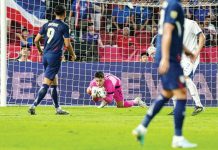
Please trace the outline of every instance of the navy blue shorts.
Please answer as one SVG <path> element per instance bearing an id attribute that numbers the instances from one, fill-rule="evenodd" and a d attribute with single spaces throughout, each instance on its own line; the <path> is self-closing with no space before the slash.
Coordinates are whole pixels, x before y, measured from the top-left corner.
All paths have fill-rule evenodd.
<path id="1" fill-rule="evenodd" d="M 168 72 L 160 77 L 161 79 L 162 85 L 164 90 L 172 90 L 181 88 L 185 88 L 186 87 L 185 83 L 185 79 L 183 74 L 183 70 L 180 65 L 181 64 L 171 63 L 170 62 L 170 67 Z"/>
<path id="2" fill-rule="evenodd" d="M 44 76 L 49 79 L 51 80 L 55 80 L 54 79 L 60 68 L 61 64 L 61 57 L 60 55 L 48 54 L 49 53 L 43 55 L 43 60 L 44 70 L 45 70 L 44 72 Z"/>

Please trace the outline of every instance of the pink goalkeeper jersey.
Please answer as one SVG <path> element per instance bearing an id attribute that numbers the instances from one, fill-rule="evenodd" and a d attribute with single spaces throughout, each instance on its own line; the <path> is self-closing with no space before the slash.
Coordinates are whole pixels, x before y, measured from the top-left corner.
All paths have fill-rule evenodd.
<path id="1" fill-rule="evenodd" d="M 114 92 L 115 90 L 115 88 L 119 88 L 121 85 L 120 86 L 121 82 L 119 78 L 111 74 L 106 74 L 105 72 L 104 77 L 105 81 L 103 87 L 104 87 L 106 92 L 109 94 Z M 97 86 L 95 79 L 93 79 L 90 83 L 89 87 L 92 88 L 93 86 Z"/>

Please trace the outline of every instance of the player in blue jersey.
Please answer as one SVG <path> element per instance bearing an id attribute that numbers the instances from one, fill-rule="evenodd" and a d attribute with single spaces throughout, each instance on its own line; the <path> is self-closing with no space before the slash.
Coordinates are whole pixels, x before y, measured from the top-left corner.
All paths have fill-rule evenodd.
<path id="1" fill-rule="evenodd" d="M 35 43 L 37 47 L 40 54 L 43 55 L 44 75 L 43 84 L 39 91 L 38 92 L 37 96 L 34 102 L 31 106 L 28 112 L 32 115 L 35 115 L 35 108 L 42 100 L 45 96 L 50 86 L 50 92 L 52 99 L 53 99 L 56 110 L 56 114 L 62 115 L 69 114 L 69 113 L 61 109 L 59 105 L 58 98 L 57 87 L 58 83 L 57 74 L 61 65 L 62 56 L 63 48 L 64 44 L 68 50 L 71 56 L 72 60 L 75 60 L 76 56 L 73 50 L 72 46 L 70 42 L 69 32 L 69 28 L 67 24 L 63 22 L 66 16 L 66 9 L 63 5 L 59 5 L 55 7 L 55 11 L 56 19 L 45 24 L 43 26 L 40 31 L 37 35 L 35 39 Z M 43 52 L 40 46 L 40 40 L 43 36 L 44 38 L 44 49 Z"/>
<path id="2" fill-rule="evenodd" d="M 163 88 L 160 95 L 157 97 L 150 107 L 143 121 L 137 128 L 133 130 L 133 134 L 136 136 L 138 141 L 142 144 L 144 143 L 144 136 L 147 132 L 147 128 L 150 122 L 154 117 L 161 109 L 164 105 L 172 96 L 176 96 L 177 100 L 174 112 L 174 126 L 175 130 L 172 142 L 172 148 L 190 148 L 198 146 L 189 142 L 182 136 L 182 131 L 183 123 L 185 115 L 186 95 L 185 79 L 183 75 L 183 71 L 180 65 L 181 54 L 184 49 L 186 54 L 192 56 L 193 58 L 193 54 L 185 48 L 183 46 L 183 37 L 184 27 L 183 29 L 184 21 L 184 13 L 179 0 L 167 0 L 163 2 L 162 9 L 160 15 L 161 15 L 159 23 L 158 37 L 157 42 L 156 63 L 159 65 L 158 70 L 160 75 Z"/>

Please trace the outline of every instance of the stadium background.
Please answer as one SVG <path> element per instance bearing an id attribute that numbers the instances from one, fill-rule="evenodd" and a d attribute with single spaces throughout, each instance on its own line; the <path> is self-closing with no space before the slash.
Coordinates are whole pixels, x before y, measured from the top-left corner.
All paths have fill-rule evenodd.
<path id="1" fill-rule="evenodd" d="M 100 70 L 114 74 L 121 78 L 125 95 L 125 99 L 131 99 L 137 96 L 141 96 L 144 101 L 149 104 L 160 88 L 156 67 L 152 62 L 152 58 L 148 58 L 147 62 L 140 62 L 140 54 L 146 51 L 151 44 L 152 39 L 156 34 L 156 29 L 158 21 L 160 8 L 159 1 L 114 1 L 98 0 L 100 1 L 87 1 L 83 0 L 79 1 L 80 5 L 76 5 L 78 1 L 68 0 L 35 0 L 30 2 L 29 0 L 7 0 L 7 52 L 8 58 L 7 103 L 10 104 L 24 105 L 32 103 L 36 92 L 40 87 L 42 77 L 43 67 L 41 63 L 41 57 L 38 55 L 37 50 L 33 43 L 34 38 L 42 24 L 54 18 L 53 9 L 58 4 L 64 4 L 67 8 L 67 15 L 66 22 L 70 25 L 72 42 L 78 58 L 75 62 L 69 62 L 68 53 L 65 51 L 62 67 L 59 73 L 59 81 L 60 101 L 62 105 L 94 105 L 89 96 L 85 94 L 85 90 L 93 76 L 95 71 Z M 194 79 L 199 91 L 202 103 L 208 106 L 217 106 L 218 94 L 218 71 L 217 26 L 217 0 L 199 1 L 195 0 L 189 2 L 185 5 L 185 9 L 187 17 L 198 22 L 206 36 L 206 44 L 201 54 L 201 63 L 196 72 Z M 89 30 L 88 27 L 94 25 L 96 20 L 91 17 L 94 14 L 98 14 L 97 9 L 94 5 L 100 6 L 101 10 L 100 29 L 94 32 L 99 35 L 104 47 L 98 47 L 99 42 L 95 39 L 87 42 L 83 36 Z M 27 42 L 30 49 L 29 57 L 30 62 L 18 62 L 17 60 L 20 55 L 22 44 L 17 33 L 21 34 L 23 29 L 29 30 Z M 132 40 L 125 42 L 122 28 L 127 27 L 130 29 L 129 36 Z M 43 104 L 52 104 L 51 97 L 47 96 Z M 113 22 L 113 17 L 118 23 L 120 29 L 116 29 Z M 87 54 L 90 50 L 93 54 Z M 190 100 L 189 105 L 194 104 Z M 138 28 L 143 25 L 142 29 Z M 121 17 L 123 19 L 116 19 Z"/>

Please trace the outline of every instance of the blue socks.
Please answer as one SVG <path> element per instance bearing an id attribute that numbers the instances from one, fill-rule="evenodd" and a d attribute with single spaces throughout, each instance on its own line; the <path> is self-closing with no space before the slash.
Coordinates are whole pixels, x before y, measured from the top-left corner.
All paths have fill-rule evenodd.
<path id="1" fill-rule="evenodd" d="M 55 108 L 58 108 L 59 106 L 58 99 L 57 86 L 55 85 L 51 85 L 50 88 L 50 93 L 52 98 L 54 102 Z"/>
<path id="2" fill-rule="evenodd" d="M 148 111 L 142 123 L 142 125 L 146 128 L 147 128 L 150 122 L 157 113 L 159 112 L 166 102 L 168 102 L 169 98 L 164 97 L 163 95 L 159 95 L 151 106 L 150 106 Z"/>
<path id="3" fill-rule="evenodd" d="M 175 135 L 178 136 L 182 136 L 182 129 L 183 123 L 185 116 L 185 110 L 186 100 L 177 100 L 176 103 L 176 105 L 174 109 L 174 122 L 175 128 L 174 126 L 175 130 Z"/>
<path id="4" fill-rule="evenodd" d="M 36 107 L 42 100 L 45 96 L 48 90 L 49 86 L 47 84 L 43 84 L 39 91 L 38 90 L 38 94 L 37 97 L 32 106 L 35 106 Z"/>

